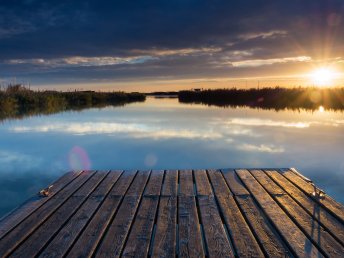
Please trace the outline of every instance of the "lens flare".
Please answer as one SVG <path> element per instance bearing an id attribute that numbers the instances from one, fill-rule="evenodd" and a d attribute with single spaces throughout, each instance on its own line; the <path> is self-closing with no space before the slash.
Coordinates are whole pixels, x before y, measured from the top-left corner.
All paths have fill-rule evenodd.
<path id="1" fill-rule="evenodd" d="M 78 146 L 74 146 L 69 153 L 69 156 L 68 156 L 70 168 L 73 170 L 89 170 L 91 167 L 91 163 L 88 155 L 86 151 L 82 148 Z"/>
<path id="2" fill-rule="evenodd" d="M 154 167 L 156 164 L 158 160 L 158 158 L 155 154 L 151 153 L 147 155 L 146 156 L 144 160 L 144 162 L 145 166 L 150 167 Z"/>

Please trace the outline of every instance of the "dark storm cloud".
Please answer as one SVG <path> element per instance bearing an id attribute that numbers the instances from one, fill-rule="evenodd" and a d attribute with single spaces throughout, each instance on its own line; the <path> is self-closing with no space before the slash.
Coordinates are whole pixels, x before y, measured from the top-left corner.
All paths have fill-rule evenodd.
<path id="1" fill-rule="evenodd" d="M 210 76 L 232 75 L 243 63 L 235 63 L 247 60 L 272 60 L 262 64 L 292 62 L 298 62 L 297 57 L 326 58 L 342 57 L 344 41 L 344 3 L 340 0 L 271 1 L 267 0 L 237 1 L 207 1 L 191 0 L 169 1 L 104 1 L 96 0 L 53 1 L 31 0 L 3 0 L 0 4 L 0 77 L 47 78 L 62 76 L 69 78 L 79 77 L 106 78 L 121 78 L 133 76 L 196 76 L 201 73 Z"/>

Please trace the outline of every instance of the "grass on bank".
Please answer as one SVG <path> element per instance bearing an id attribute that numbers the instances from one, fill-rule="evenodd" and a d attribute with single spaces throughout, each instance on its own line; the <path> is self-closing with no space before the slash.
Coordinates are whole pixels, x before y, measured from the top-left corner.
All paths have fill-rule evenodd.
<path id="1" fill-rule="evenodd" d="M 134 102 L 140 102 L 145 100 L 145 95 L 140 93 L 110 92 L 78 91 L 67 92 L 49 91 L 33 91 L 19 84 L 15 85 L 10 85 L 1 90 L 0 91 L 0 119 L 11 118 L 17 118 L 28 115 L 45 114 L 49 114 L 71 110 L 80 110 L 93 107 L 119 106 Z"/>

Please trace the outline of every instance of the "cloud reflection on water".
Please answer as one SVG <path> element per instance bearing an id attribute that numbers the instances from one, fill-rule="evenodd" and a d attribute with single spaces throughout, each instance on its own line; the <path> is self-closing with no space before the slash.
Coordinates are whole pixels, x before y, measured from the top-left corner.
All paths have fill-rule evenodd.
<path id="1" fill-rule="evenodd" d="M 307 112 L 282 111 L 278 112 L 244 108 L 224 108 L 179 104 L 176 99 L 149 99 L 144 103 L 138 103 L 119 108 L 92 109 L 79 112 L 71 112 L 3 122 L 0 126 L 0 195 L 9 200 L 5 202 L 0 202 L 0 214 L 18 204 L 69 169 L 81 168 L 100 169 L 159 169 L 251 167 L 296 167 L 305 175 L 313 180 L 340 201 L 344 202 L 344 164 L 342 160 L 344 137 L 343 131 L 344 121 L 342 113 L 324 111 L 311 113 Z M 76 145 L 82 152 L 72 152 Z M 13 187 L 17 181 L 20 189 Z"/>

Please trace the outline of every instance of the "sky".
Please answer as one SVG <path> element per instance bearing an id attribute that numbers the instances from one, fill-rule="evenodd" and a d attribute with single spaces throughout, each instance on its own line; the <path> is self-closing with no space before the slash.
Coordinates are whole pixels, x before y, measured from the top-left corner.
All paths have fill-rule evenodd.
<path id="1" fill-rule="evenodd" d="M 152 1 L 56 0 L 0 0 L 0 84 L 4 85 L 11 82 L 27 83 L 34 87 L 54 89 L 84 89 L 138 91 L 157 91 L 196 88 L 210 88 L 237 87 L 314 85 L 314 81 L 310 80 L 309 74 L 321 67 L 334 71 L 336 78 L 331 81 L 332 86 L 341 86 L 344 78 L 344 0 L 255 0 L 245 1 L 215 0 L 211 1 L 195 0 Z"/>

